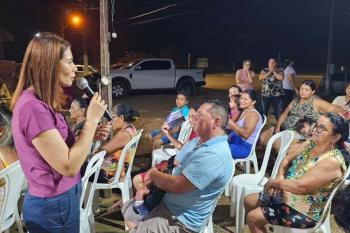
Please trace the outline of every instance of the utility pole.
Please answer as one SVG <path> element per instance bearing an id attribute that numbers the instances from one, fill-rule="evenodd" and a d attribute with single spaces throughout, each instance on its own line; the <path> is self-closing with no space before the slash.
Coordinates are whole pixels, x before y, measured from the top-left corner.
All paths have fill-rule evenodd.
<path id="1" fill-rule="evenodd" d="M 332 66 L 333 58 L 333 40 L 334 34 L 333 36 L 334 21 L 335 1 L 336 0 L 331 0 L 330 18 L 329 23 L 329 31 L 328 42 L 327 61 L 326 73 L 325 88 L 325 94 L 328 95 L 330 94 L 330 83 Z"/>
<path id="2" fill-rule="evenodd" d="M 109 68 L 110 63 L 109 50 L 109 42 L 108 19 L 108 0 L 100 0 L 100 44 L 101 66 L 101 79 L 100 92 L 102 97 L 105 101 L 108 106 L 109 110 L 111 110 L 112 104 L 112 86 L 109 73 L 110 71 L 110 66 Z"/>

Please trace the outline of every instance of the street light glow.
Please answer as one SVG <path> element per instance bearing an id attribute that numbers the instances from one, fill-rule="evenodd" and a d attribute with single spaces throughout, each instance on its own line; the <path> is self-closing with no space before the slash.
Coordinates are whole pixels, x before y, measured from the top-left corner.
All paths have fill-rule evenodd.
<path id="1" fill-rule="evenodd" d="M 71 21 L 70 19 L 72 25 L 76 26 L 80 26 L 82 23 L 82 17 L 79 15 L 72 15 L 71 17 Z"/>

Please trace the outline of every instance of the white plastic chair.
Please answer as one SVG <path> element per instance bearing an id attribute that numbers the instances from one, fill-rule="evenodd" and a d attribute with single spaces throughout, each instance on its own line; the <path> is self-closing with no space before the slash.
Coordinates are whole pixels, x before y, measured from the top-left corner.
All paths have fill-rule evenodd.
<path id="1" fill-rule="evenodd" d="M 271 176 L 271 178 L 275 178 L 277 174 L 279 166 L 281 162 L 285 156 L 292 141 L 294 135 L 292 131 L 287 130 L 276 134 L 271 137 L 267 145 L 265 152 L 263 161 L 260 169 L 258 173 L 254 174 L 244 174 L 236 176 L 232 179 L 230 186 L 233 191 L 231 194 L 231 199 L 230 216 L 235 215 L 236 223 L 235 230 L 236 233 L 241 233 L 244 225 L 245 213 L 243 203 L 244 197 L 249 194 L 259 192 L 263 189 L 263 185 L 266 183 L 267 179 L 265 176 L 266 169 L 268 164 L 273 144 L 280 138 L 281 143 L 279 151 Z"/>
<path id="2" fill-rule="evenodd" d="M 120 159 L 119 159 L 117 168 L 112 182 L 110 183 L 96 183 L 96 189 L 110 189 L 117 188 L 121 190 L 123 203 L 124 203 L 130 199 L 130 195 L 132 195 L 129 190 L 132 186 L 131 173 L 132 168 L 135 154 L 137 149 L 138 144 L 142 134 L 143 130 L 139 130 L 139 131 L 130 141 L 127 145 L 125 145 L 121 153 Z M 126 156 L 128 156 L 130 164 L 129 165 L 126 172 L 125 173 L 125 177 L 123 181 L 120 181 L 120 176 L 121 172 L 124 167 L 124 163 Z"/>
<path id="3" fill-rule="evenodd" d="M 127 145 L 125 145 L 121 153 L 120 159 L 119 159 L 117 168 L 112 182 L 110 183 L 96 183 L 96 188 L 97 190 L 102 189 L 112 189 L 116 188 L 121 190 L 122 200 L 123 204 L 128 201 L 133 194 L 132 193 L 132 185 L 131 172 L 135 155 L 139 141 L 142 135 L 143 129 L 142 129 L 138 131 L 138 132 L 130 141 Z M 124 162 L 127 155 L 129 160 L 129 165 L 125 174 L 124 180 L 120 180 L 120 175 L 123 168 L 124 170 Z"/>
<path id="4" fill-rule="evenodd" d="M 212 212 L 209 218 L 206 226 L 201 232 L 202 233 L 214 233 L 213 224 L 213 214 L 216 207 L 217 203 L 221 196 L 224 191 L 224 189 L 218 196 L 215 203 L 215 207 L 212 210 Z M 234 175 L 235 171 L 235 167 L 234 166 L 232 171 L 231 178 Z M 227 187 L 227 186 L 230 182 L 230 180 L 229 180 L 225 187 Z"/>
<path id="5" fill-rule="evenodd" d="M 19 233 L 23 233 L 23 229 L 18 210 L 18 205 L 17 207 L 18 202 L 25 179 L 24 174 L 20 165 L 19 161 L 17 161 L 4 169 L 0 171 L 0 179 L 4 179 L 5 183 L 3 187 L 4 191 L 2 203 L 0 209 L 0 232 L 4 231 L 9 233 L 9 229 L 15 221 L 17 226 Z"/>
<path id="6" fill-rule="evenodd" d="M 170 157 L 174 155 L 179 151 L 175 148 L 164 147 L 162 146 L 161 148 L 153 150 L 152 153 L 152 167 L 164 160 L 166 160 L 170 158 Z M 186 142 L 187 142 L 190 136 L 192 129 L 191 125 L 189 120 L 186 120 L 186 121 L 182 123 L 181 128 L 179 134 L 178 141 L 184 144 Z"/>
<path id="7" fill-rule="evenodd" d="M 97 179 L 99 175 L 100 169 L 102 165 L 106 151 L 101 151 L 92 157 L 89 162 L 86 169 L 84 176 L 81 180 L 82 182 L 82 192 L 80 200 L 80 232 L 84 232 L 88 233 L 91 232 L 95 232 L 95 224 L 94 217 L 92 209 L 93 198 L 95 190 Z M 89 182 L 89 177 L 94 177 L 93 182 Z"/>
<path id="8" fill-rule="evenodd" d="M 257 173 L 258 173 L 258 165 L 256 153 L 256 148 L 255 150 L 258 141 L 260 137 L 260 134 L 266 123 L 267 119 L 265 115 L 262 115 L 262 124 L 252 145 L 252 147 L 250 153 L 247 158 L 239 159 L 233 159 L 233 166 L 235 167 L 237 163 L 239 163 L 240 162 L 245 164 L 245 173 L 250 173 L 250 162 L 252 162 L 254 167 L 254 172 Z M 225 196 L 230 196 L 231 192 L 230 186 L 227 186 L 225 189 Z M 233 177 L 234 176 L 232 176 L 231 181 Z"/>
<path id="9" fill-rule="evenodd" d="M 334 197 L 339 188 L 343 185 L 347 177 L 349 176 L 350 172 L 350 167 L 348 167 L 343 180 L 338 184 L 332 192 L 325 206 L 319 221 L 318 222 L 315 227 L 307 229 L 290 228 L 276 225 L 266 224 L 265 227 L 268 233 L 309 233 L 318 232 L 327 233 L 331 233 L 330 220 L 331 205 Z"/>

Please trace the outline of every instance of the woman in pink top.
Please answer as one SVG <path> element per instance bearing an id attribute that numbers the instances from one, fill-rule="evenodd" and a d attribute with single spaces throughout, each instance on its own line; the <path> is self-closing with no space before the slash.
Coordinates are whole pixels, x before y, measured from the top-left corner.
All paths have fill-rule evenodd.
<path id="1" fill-rule="evenodd" d="M 253 82 L 254 72 L 250 70 L 251 65 L 251 61 L 249 59 L 245 59 L 243 62 L 243 68 L 236 71 L 235 80 L 236 78 L 236 83 L 242 90 L 253 89 L 254 89 L 252 83 L 253 85 Z"/>
<path id="2" fill-rule="evenodd" d="M 106 108 L 106 104 L 97 93 L 93 97 L 86 112 L 86 122 L 76 142 L 74 136 L 61 112 L 64 104 L 64 96 L 61 88 L 71 86 L 74 80 L 76 68 L 74 64 L 69 42 L 51 33 L 41 33 L 36 35 L 29 44 L 25 53 L 19 79 L 11 105 L 13 110 L 12 129 L 15 145 L 22 168 L 28 182 L 28 189 L 23 206 L 23 215 L 28 231 L 34 233 L 79 233 L 79 208 L 81 189 L 79 170 L 90 150 L 97 126 Z"/>

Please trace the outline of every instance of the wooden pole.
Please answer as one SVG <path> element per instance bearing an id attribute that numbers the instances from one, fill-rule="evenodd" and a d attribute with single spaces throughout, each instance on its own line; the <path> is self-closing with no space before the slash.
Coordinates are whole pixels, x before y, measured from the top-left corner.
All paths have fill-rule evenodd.
<path id="1" fill-rule="evenodd" d="M 106 102 L 108 106 L 109 110 L 111 110 L 112 106 L 112 84 L 110 80 L 110 69 L 109 50 L 109 46 L 108 17 L 108 1 L 106 0 L 100 0 L 100 45 L 101 67 L 101 79 L 100 92 L 102 96 L 102 97 Z"/>
<path id="2" fill-rule="evenodd" d="M 109 38 L 108 25 L 108 0 L 100 0 L 100 46 L 101 68 L 100 70 L 101 74 L 101 80 L 99 90 L 103 99 L 104 99 L 108 106 L 109 111 L 111 111 L 112 105 L 112 87 L 109 76 L 110 67 L 108 36 Z M 111 196 L 111 189 L 103 190 L 103 197 L 105 198 Z M 99 198 L 95 198 L 95 200 L 99 201 Z"/>

